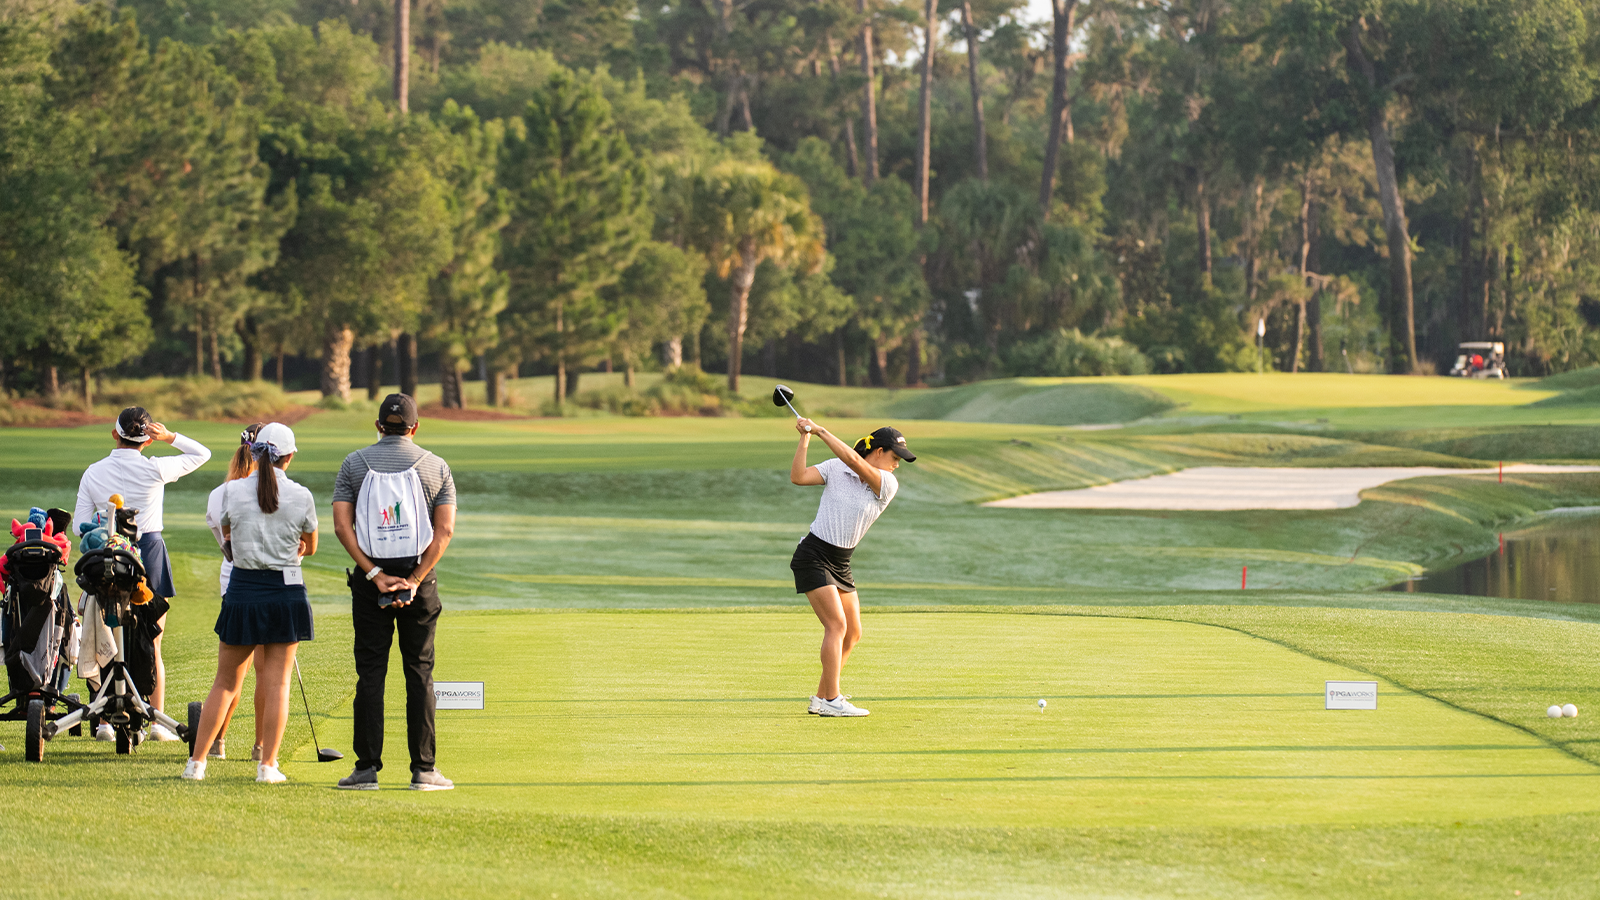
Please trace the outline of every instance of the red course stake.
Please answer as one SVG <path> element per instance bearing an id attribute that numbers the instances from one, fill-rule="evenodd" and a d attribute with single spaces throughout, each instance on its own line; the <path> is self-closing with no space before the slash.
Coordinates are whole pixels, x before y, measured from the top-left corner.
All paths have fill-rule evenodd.
<path id="1" fill-rule="evenodd" d="M 1505 551 L 1505 545 L 1504 540 L 1503 533 L 1498 534 L 1499 544 L 1499 554 L 1503 556 Z"/>
<path id="2" fill-rule="evenodd" d="M 1248 567 L 1247 565 L 1242 568 L 1241 583 L 1241 590 L 1245 590 L 1247 585 Z"/>
<path id="3" fill-rule="evenodd" d="M 1498 465 L 1498 483 L 1503 484 L 1503 460 Z"/>

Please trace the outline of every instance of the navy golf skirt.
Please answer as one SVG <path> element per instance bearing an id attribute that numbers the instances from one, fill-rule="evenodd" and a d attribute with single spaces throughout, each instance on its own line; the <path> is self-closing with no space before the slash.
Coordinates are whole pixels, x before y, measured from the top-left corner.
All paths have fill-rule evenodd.
<path id="1" fill-rule="evenodd" d="M 312 640 L 314 636 L 312 613 L 305 587 L 301 585 L 285 585 L 281 570 L 255 570 L 234 567 L 214 630 L 222 643 L 237 646 L 251 646 L 276 643 L 291 643 Z"/>
<path id="2" fill-rule="evenodd" d="M 804 594 L 815 589 L 831 585 L 844 592 L 856 592 L 850 565 L 853 549 L 838 547 L 808 532 L 807 536 L 798 544 L 791 563 L 797 593 Z"/>
<path id="3" fill-rule="evenodd" d="M 147 583 L 154 595 L 167 598 L 176 597 L 167 549 L 160 531 L 141 534 L 137 542 L 141 560 L 146 572 Z"/>

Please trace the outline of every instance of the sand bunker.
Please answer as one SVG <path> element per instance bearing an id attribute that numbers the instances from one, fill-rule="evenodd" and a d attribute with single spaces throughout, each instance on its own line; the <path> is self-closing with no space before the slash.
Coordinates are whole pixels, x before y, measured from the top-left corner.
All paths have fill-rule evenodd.
<path id="1" fill-rule="evenodd" d="M 1225 510 L 1277 509 L 1282 510 L 1330 509 L 1351 507 L 1359 504 L 1361 491 L 1393 481 L 1426 476 L 1451 476 L 1496 477 L 1496 470 L 1425 467 L 1275 468 L 1261 467 L 1195 467 L 1175 473 L 1075 490 L 1042 492 L 986 503 L 989 507 L 1043 509 Z M 1518 464 L 1505 466 L 1505 474 L 1600 472 L 1600 466 L 1573 466 Z"/>

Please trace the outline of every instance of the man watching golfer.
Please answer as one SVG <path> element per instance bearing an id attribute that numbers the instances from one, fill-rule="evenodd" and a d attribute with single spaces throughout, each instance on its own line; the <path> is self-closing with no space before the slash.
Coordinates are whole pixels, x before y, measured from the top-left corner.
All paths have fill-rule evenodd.
<path id="1" fill-rule="evenodd" d="M 342 790 L 377 790 L 384 743 L 384 692 L 390 650 L 397 630 L 405 677 L 407 731 L 412 790 L 449 790 L 455 785 L 435 769 L 435 701 L 432 678 L 435 631 L 441 608 L 434 569 L 452 539 L 456 509 L 456 491 L 447 463 L 413 443 L 419 420 L 415 401 L 405 394 L 390 394 L 379 405 L 377 443 L 348 455 L 337 476 L 332 504 L 336 535 L 356 565 L 348 580 L 351 591 L 357 685 L 354 701 L 354 749 L 357 756 L 354 772 L 337 783 Z"/>
<path id="2" fill-rule="evenodd" d="M 154 638 L 155 681 L 150 703 L 157 710 L 164 708 L 165 669 L 161 654 L 161 635 L 166 623 L 165 605 L 175 596 L 171 568 L 163 535 L 164 487 L 205 464 L 212 457 L 208 447 L 167 429 L 153 420 L 143 407 L 129 407 L 120 412 L 111 432 L 116 446 L 107 457 L 92 464 L 82 475 L 74 512 L 75 525 L 93 521 L 96 510 L 105 510 L 113 493 L 122 495 L 125 508 L 137 510 L 138 545 L 149 588 L 164 606 L 157 620 L 158 633 Z M 182 453 L 176 456 L 146 457 L 142 453 L 156 441 L 167 443 Z M 178 736 L 157 722 L 150 726 L 150 737 L 158 741 L 178 741 Z M 113 739 L 111 726 L 103 723 L 96 728 L 95 738 L 108 741 Z"/>

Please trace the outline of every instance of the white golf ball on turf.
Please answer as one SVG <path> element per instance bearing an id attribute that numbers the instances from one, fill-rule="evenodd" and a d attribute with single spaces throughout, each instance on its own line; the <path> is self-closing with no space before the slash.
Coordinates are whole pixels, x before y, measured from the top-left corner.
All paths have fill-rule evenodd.
<path id="1" fill-rule="evenodd" d="M 1561 710 L 1563 716 L 1574 718 L 1578 716 L 1578 709 L 1574 704 L 1568 703 L 1563 706 Z"/>
<path id="2" fill-rule="evenodd" d="M 1553 705 L 1547 708 L 1547 716 L 1551 718 L 1561 718 L 1563 714 L 1561 706 Z"/>
<path id="3" fill-rule="evenodd" d="M 1038 702 L 1038 706 L 1042 712 L 1047 705 L 1046 700 L 1041 698 Z M 1575 709 L 1572 715 L 1576 715 Z"/>

